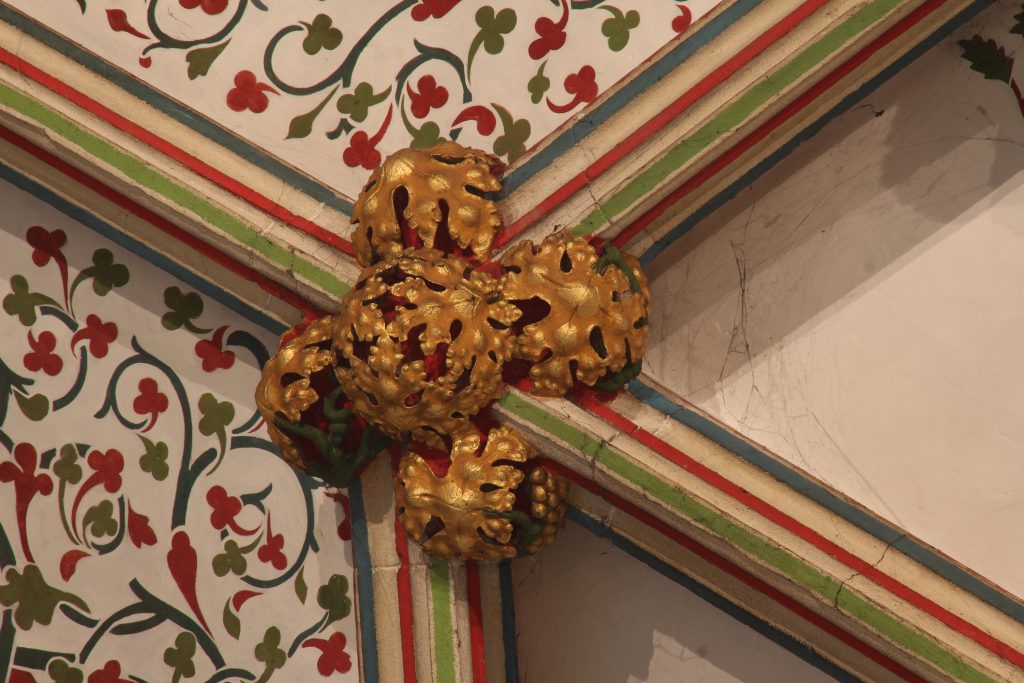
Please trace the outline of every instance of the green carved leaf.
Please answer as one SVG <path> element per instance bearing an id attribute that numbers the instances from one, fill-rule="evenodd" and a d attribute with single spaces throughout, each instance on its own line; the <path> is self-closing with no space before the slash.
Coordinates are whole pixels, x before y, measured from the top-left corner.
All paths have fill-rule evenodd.
<path id="1" fill-rule="evenodd" d="M 204 306 L 202 298 L 195 292 L 184 293 L 175 285 L 164 290 L 164 302 L 169 310 L 161 317 L 161 323 L 165 329 L 172 331 L 182 327 L 199 334 L 204 334 L 212 330 L 198 327 L 192 322 L 203 314 Z"/>
<path id="2" fill-rule="evenodd" d="M 10 280 L 10 284 L 12 292 L 3 298 L 3 308 L 10 316 L 17 316 L 22 325 L 29 327 L 35 323 L 37 319 L 36 307 L 43 305 L 59 306 L 54 300 L 41 294 L 30 291 L 27 280 L 22 275 L 13 275 Z"/>
<path id="3" fill-rule="evenodd" d="M 613 51 L 621 51 L 628 43 L 630 31 L 638 26 L 640 21 L 640 14 L 635 10 L 630 10 L 624 14 L 617 8 L 605 5 L 601 7 L 613 15 L 602 23 L 602 34 L 608 38 L 609 48 Z"/>
<path id="4" fill-rule="evenodd" d="M 60 481 L 71 484 L 76 484 L 81 480 L 83 473 L 82 469 L 78 462 L 80 458 L 76 448 L 71 444 L 67 444 L 60 448 L 58 460 L 53 464 L 52 469 Z"/>
<path id="5" fill-rule="evenodd" d="M 175 646 L 165 649 L 163 660 L 173 671 L 173 680 L 177 680 L 182 677 L 187 678 L 193 677 L 197 671 L 193 660 L 195 655 L 197 642 L 195 636 L 191 633 L 186 631 L 181 633 L 175 638 Z"/>
<path id="6" fill-rule="evenodd" d="M 351 599 L 348 595 L 349 584 L 347 578 L 342 575 L 336 574 L 331 576 L 328 582 L 320 587 L 317 593 L 317 601 L 319 606 L 327 611 L 327 624 L 343 619 L 350 614 L 352 605 Z"/>

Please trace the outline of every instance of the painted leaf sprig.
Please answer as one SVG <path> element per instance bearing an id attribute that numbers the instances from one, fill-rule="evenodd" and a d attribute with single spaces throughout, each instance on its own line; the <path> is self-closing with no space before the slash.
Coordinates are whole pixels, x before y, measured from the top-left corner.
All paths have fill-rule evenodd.
<path id="1" fill-rule="evenodd" d="M 986 79 L 998 80 L 1006 83 L 1010 82 L 1014 60 L 1006 54 L 1004 48 L 991 39 L 986 39 L 978 34 L 969 39 L 962 40 L 958 43 L 963 50 L 963 58 L 970 62 L 972 69 L 984 75 Z"/>

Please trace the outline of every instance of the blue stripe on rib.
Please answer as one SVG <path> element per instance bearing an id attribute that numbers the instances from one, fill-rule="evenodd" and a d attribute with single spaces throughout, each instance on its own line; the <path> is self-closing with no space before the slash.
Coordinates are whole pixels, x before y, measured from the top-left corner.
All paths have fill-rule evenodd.
<path id="1" fill-rule="evenodd" d="M 369 542 L 363 495 L 360 479 L 354 478 L 349 486 L 350 515 L 357 595 L 359 610 L 359 622 L 363 683 L 379 683 L 380 679 L 376 635 L 372 573 L 370 562 Z"/>

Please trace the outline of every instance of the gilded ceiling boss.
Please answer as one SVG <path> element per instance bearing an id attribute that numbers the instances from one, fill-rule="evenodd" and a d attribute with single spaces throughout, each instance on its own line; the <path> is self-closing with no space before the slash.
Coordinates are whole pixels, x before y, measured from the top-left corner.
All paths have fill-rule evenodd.
<path id="1" fill-rule="evenodd" d="M 551 235 L 538 244 L 523 240 L 492 262 L 492 244 L 502 222 L 492 196 L 500 190 L 500 161 L 486 153 L 447 142 L 431 148 L 396 152 L 374 171 L 355 204 L 353 240 L 363 272 L 336 314 L 291 330 L 282 337 L 280 348 L 265 366 L 255 399 L 285 460 L 332 486 L 345 487 L 366 461 L 388 446 L 402 450 L 396 481 L 396 510 L 407 534 L 431 556 L 456 559 L 498 559 L 536 552 L 552 541 L 564 522 L 567 484 L 539 463 L 535 449 L 512 427 L 495 423 L 487 408 L 512 383 L 523 383 L 535 396 L 562 397 L 584 386 L 614 393 L 639 372 L 648 332 L 649 294 L 646 277 L 633 257 L 564 232 Z"/>

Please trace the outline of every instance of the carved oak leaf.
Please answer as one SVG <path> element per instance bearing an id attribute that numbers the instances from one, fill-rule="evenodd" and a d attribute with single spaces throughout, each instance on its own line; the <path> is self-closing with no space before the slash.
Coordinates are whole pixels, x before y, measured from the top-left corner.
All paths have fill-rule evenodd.
<path id="1" fill-rule="evenodd" d="M 641 358 L 646 343 L 649 294 L 646 277 L 633 257 L 620 254 L 620 262 L 632 272 L 633 282 L 623 269 L 613 263 L 602 263 L 594 248 L 582 238 L 559 232 L 546 238 L 536 247 L 530 240 L 518 244 L 502 258 L 502 264 L 508 271 L 500 283 L 503 299 L 521 304 L 537 297 L 551 308 L 541 319 L 526 324 L 518 338 L 514 355 L 535 362 L 529 373 L 534 383 L 532 393 L 541 396 L 565 396 L 576 379 L 592 387 L 608 370 L 614 372 Z"/>
<path id="2" fill-rule="evenodd" d="M 291 422 L 299 422 L 302 413 L 322 398 L 310 383 L 310 376 L 332 365 L 333 356 L 330 346 L 334 317 L 326 316 L 314 322 L 300 335 L 282 346 L 266 364 L 255 394 L 257 406 L 266 423 L 270 437 L 281 450 L 286 460 L 301 469 L 305 469 L 302 459 L 291 438 L 282 433 L 274 424 L 275 415 L 282 414 Z"/>
<path id="3" fill-rule="evenodd" d="M 482 151 L 463 147 L 453 142 L 443 142 L 427 149 L 404 149 L 390 156 L 374 171 L 354 207 L 352 220 L 358 225 L 352 236 L 360 265 L 367 266 L 385 258 L 396 256 L 409 246 L 403 243 L 402 223 L 417 234 L 426 248 L 442 247 L 436 242 L 439 224 L 445 223 L 449 236 L 461 248 L 468 249 L 478 261 L 489 259 L 493 238 L 501 223 L 496 204 L 483 195 L 501 190 L 501 185 L 493 170 L 502 166 L 498 159 Z"/>
<path id="4" fill-rule="evenodd" d="M 524 472 L 509 463 L 524 463 L 535 455 L 534 449 L 510 426 L 501 426 L 490 431 L 482 451 L 480 434 L 472 427 L 455 438 L 451 453 L 451 465 L 444 477 L 438 477 L 423 458 L 413 453 L 406 453 L 400 462 L 396 486 L 396 503 L 403 526 L 411 538 L 433 556 L 464 559 L 490 559 L 514 557 L 518 550 L 511 544 L 515 527 L 508 519 L 490 517 L 487 513 L 510 512 L 515 504 L 515 490 L 524 480 Z"/>

